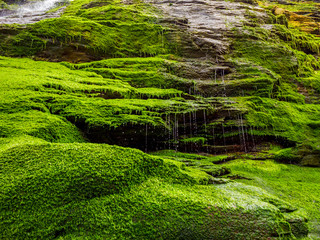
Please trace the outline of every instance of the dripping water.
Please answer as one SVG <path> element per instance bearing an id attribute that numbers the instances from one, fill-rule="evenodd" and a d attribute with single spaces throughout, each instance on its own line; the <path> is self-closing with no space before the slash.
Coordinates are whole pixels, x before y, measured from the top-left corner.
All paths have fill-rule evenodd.
<path id="1" fill-rule="evenodd" d="M 255 143 L 254 137 L 253 130 L 252 126 L 250 126 L 251 135 L 252 139 L 253 149 L 255 149 L 256 148 Z"/>
<path id="2" fill-rule="evenodd" d="M 213 146 L 214 153 L 216 153 L 215 148 L 215 130 L 213 126 L 212 133 L 212 138 L 213 144 L 212 142 Z"/>
<path id="3" fill-rule="evenodd" d="M 145 134 L 145 152 L 147 152 L 148 148 L 148 126 L 146 123 Z"/>
<path id="4" fill-rule="evenodd" d="M 195 111 L 193 111 L 193 119 L 194 131 L 194 135 L 197 135 L 197 128 L 198 130 L 197 123 L 197 112 Z"/>
<path id="5" fill-rule="evenodd" d="M 223 91 L 223 97 L 226 97 L 226 88 L 224 79 L 225 73 L 223 68 L 221 74 L 222 79 Z"/>
<path id="6" fill-rule="evenodd" d="M 179 136 L 179 132 L 178 130 L 179 124 L 177 116 L 177 114 L 175 114 L 175 149 L 177 152 L 178 148 L 178 142 L 179 144 L 178 140 Z"/>
<path id="7" fill-rule="evenodd" d="M 217 82 L 217 69 L 215 69 L 215 71 L 214 78 L 216 84 Z"/>
<path id="8" fill-rule="evenodd" d="M 186 130 L 187 132 L 186 128 L 186 124 L 185 113 L 183 113 L 183 117 L 184 131 L 184 136 L 186 136 L 187 135 Z M 185 143 L 185 153 L 187 151 L 187 147 Z"/>
<path id="9" fill-rule="evenodd" d="M 169 151 L 171 147 L 170 140 L 171 126 L 170 117 L 170 113 L 168 116 L 168 124 L 169 128 L 168 133 L 168 145 Z"/>
<path id="10" fill-rule="evenodd" d="M 225 152 L 227 152 L 226 145 L 225 132 L 223 123 L 221 123 L 222 127 L 223 139 L 225 150 Z"/>
<path id="11" fill-rule="evenodd" d="M 239 134 L 241 134 L 243 142 L 243 147 L 245 152 L 247 152 L 246 141 L 246 139 L 244 129 L 243 119 L 241 113 L 239 116 L 240 123 L 239 126 L 239 130 L 240 130 Z"/>
<path id="12" fill-rule="evenodd" d="M 206 117 L 207 113 L 206 115 L 206 111 L 204 108 L 203 113 L 204 120 L 204 124 L 205 130 L 204 128 L 205 132 L 205 137 L 207 140 L 207 124 Z M 208 153 L 209 152 L 208 143 L 206 147 L 206 152 Z"/>
<path id="13" fill-rule="evenodd" d="M 193 135 L 192 126 L 192 121 L 191 112 L 189 112 L 189 121 L 190 133 L 190 137 L 194 136 Z"/>

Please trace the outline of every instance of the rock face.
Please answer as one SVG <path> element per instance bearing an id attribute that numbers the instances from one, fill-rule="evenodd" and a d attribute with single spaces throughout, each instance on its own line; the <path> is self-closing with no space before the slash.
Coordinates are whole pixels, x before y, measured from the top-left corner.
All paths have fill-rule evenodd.
<path id="1" fill-rule="evenodd" d="M 232 29 L 242 27 L 255 20 L 249 17 L 253 15 L 255 19 L 264 20 L 268 20 L 268 16 L 261 8 L 254 6 L 241 4 L 236 2 L 214 1 L 184 1 L 174 0 L 172 1 L 148 1 L 160 9 L 161 9 L 164 17 L 162 21 L 177 25 L 176 29 L 179 33 L 171 38 L 175 39 L 181 47 L 182 55 L 188 58 L 192 57 L 209 59 L 212 61 L 223 61 L 223 55 L 229 52 L 231 42 L 229 37 L 232 36 Z M 185 31 L 186 35 L 181 36 L 181 31 Z"/>
<path id="2" fill-rule="evenodd" d="M 51 9 L 66 4 L 58 0 L 47 0 L 39 2 L 25 2 L 19 6 L 17 10 L 6 11 L 2 11 L 0 15 L 0 24 L 31 24 L 40 21 L 44 19 L 52 18 L 56 18 L 60 16 L 63 11 L 65 7 L 61 7 L 61 8 L 55 11 L 51 12 L 46 12 Z"/>

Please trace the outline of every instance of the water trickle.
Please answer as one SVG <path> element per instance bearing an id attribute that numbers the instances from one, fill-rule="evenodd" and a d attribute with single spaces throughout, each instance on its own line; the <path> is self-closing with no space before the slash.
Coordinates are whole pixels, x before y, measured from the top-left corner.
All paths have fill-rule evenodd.
<path id="1" fill-rule="evenodd" d="M 189 122 L 190 132 L 190 136 L 191 138 L 193 134 L 192 127 L 192 121 L 191 112 L 189 112 Z"/>
<path id="2" fill-rule="evenodd" d="M 217 69 L 215 69 L 215 73 L 214 78 L 216 84 L 217 81 Z"/>
<path id="3" fill-rule="evenodd" d="M 223 139 L 225 150 L 225 152 L 227 152 L 226 145 L 225 132 L 224 125 L 225 124 L 221 123 L 222 127 Z"/>
<path id="4" fill-rule="evenodd" d="M 205 133 L 207 132 L 207 128 L 206 117 L 206 111 L 204 108 L 203 113 L 204 119 Z"/>
<path id="5" fill-rule="evenodd" d="M 222 84 L 225 84 L 224 79 L 224 74 L 225 76 L 224 70 L 223 68 L 221 75 L 222 77 Z"/>
<path id="6" fill-rule="evenodd" d="M 54 18 L 59 17 L 61 13 L 64 9 L 64 7 L 63 7 L 57 11 L 49 13 L 46 12 L 50 10 L 69 1 L 61 0 L 44 0 L 42 1 L 30 2 L 26 4 L 21 5 L 16 11 L 12 12 L 8 15 L 0 17 L 0 24 L 11 24 L 15 23 L 20 24 L 28 24 L 37 22 L 44 19 L 50 18 Z"/>
<path id="7" fill-rule="evenodd" d="M 242 115 L 240 115 L 241 123 L 242 131 L 244 142 L 244 148 L 245 152 L 247 152 L 246 137 L 244 129 L 244 125 Z"/>
<path id="8" fill-rule="evenodd" d="M 194 131 L 194 135 L 197 135 L 197 127 L 198 129 L 197 124 L 197 113 L 195 110 L 193 113 L 193 121 Z"/>
<path id="9" fill-rule="evenodd" d="M 177 152 L 178 148 L 179 142 L 178 140 L 179 138 L 179 134 L 178 127 L 179 129 L 179 124 L 178 120 L 179 121 L 177 117 L 177 114 L 175 114 L 175 124 L 174 122 L 175 126 L 174 130 L 175 132 L 175 140 L 174 138 L 175 145 L 175 149 Z"/>
<path id="10" fill-rule="evenodd" d="M 204 124 L 205 137 L 207 140 L 207 123 L 206 118 L 207 112 L 206 114 L 206 109 L 203 110 Z M 206 149 L 207 154 L 209 152 L 209 148 L 207 143 L 206 146 L 207 144 Z"/>
<path id="11" fill-rule="evenodd" d="M 221 72 L 222 83 L 223 87 L 223 97 L 226 97 L 226 90 L 224 78 L 225 75 L 224 68 Z"/>
<path id="12" fill-rule="evenodd" d="M 243 119 L 241 113 L 238 117 L 239 121 L 239 130 L 240 140 L 242 136 L 242 143 L 244 151 L 247 152 L 246 140 L 244 128 Z"/>
<path id="13" fill-rule="evenodd" d="M 148 148 L 148 126 L 146 123 L 145 134 L 145 152 L 147 152 Z"/>
<path id="14" fill-rule="evenodd" d="M 168 124 L 169 128 L 168 133 L 168 145 L 169 151 L 171 146 L 170 144 L 170 140 L 171 126 L 170 117 L 170 113 L 168 116 Z"/>
<path id="15" fill-rule="evenodd" d="M 183 113 L 183 117 L 184 131 L 184 136 L 188 135 L 187 134 L 187 133 L 186 130 L 187 132 L 186 127 L 186 122 L 185 113 Z M 185 143 L 185 153 L 187 151 L 187 147 Z"/>
<path id="16" fill-rule="evenodd" d="M 185 113 L 183 113 L 183 117 L 184 131 L 184 135 L 188 134 L 186 132 L 186 122 Z"/>
<path id="17" fill-rule="evenodd" d="M 214 148 L 215 151 L 215 130 L 213 126 L 212 133 L 212 144 Z"/>
<path id="18" fill-rule="evenodd" d="M 250 125 L 250 129 L 252 141 L 253 148 L 255 149 L 255 142 L 254 138 L 253 127 L 251 126 Z"/>

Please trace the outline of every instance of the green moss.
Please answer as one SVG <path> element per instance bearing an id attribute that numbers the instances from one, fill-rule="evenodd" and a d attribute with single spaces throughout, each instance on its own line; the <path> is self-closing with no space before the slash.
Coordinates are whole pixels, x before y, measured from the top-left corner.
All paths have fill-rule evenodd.
<path id="1" fill-rule="evenodd" d="M 318 148 L 318 142 L 317 138 L 319 129 L 316 125 L 320 108 L 318 105 L 308 104 L 303 105 L 294 103 L 291 103 L 264 98 L 251 98 L 247 103 L 249 110 L 246 116 L 248 124 L 255 127 L 262 130 L 260 130 L 263 135 L 269 135 L 285 137 L 294 142 L 308 144 L 312 146 L 316 149 Z"/>
<path id="2" fill-rule="evenodd" d="M 197 154 L 184 153 L 172 150 L 161 150 L 163 151 L 159 151 L 151 153 L 152 155 L 166 157 L 172 157 L 176 159 L 178 158 L 180 159 L 197 160 L 208 159 L 206 158 L 208 157 Z"/>
<path id="3" fill-rule="evenodd" d="M 78 70 L 72 70 L 61 64 L 54 63 L 38 62 L 26 59 L 13 59 L 1 57 L 0 61 L 1 75 L 1 85 L 2 91 L 1 95 L 2 127 L 2 136 L 8 137 L 23 134 L 27 134 L 51 141 L 80 141 L 79 133 L 72 134 L 75 129 L 66 119 L 76 124 L 85 124 L 89 130 L 98 128 L 107 129 L 121 127 L 125 125 L 145 125 L 169 128 L 164 121 L 166 115 L 192 111 L 196 109 L 202 109 L 210 107 L 207 103 L 199 101 L 185 100 L 181 98 L 172 99 L 181 96 L 182 92 L 174 89 L 142 88 L 138 89 L 130 86 L 126 81 L 118 79 L 106 79 L 95 73 Z M 110 62 L 120 63 L 130 61 L 128 58 L 120 61 L 115 60 Z M 63 131 L 72 135 L 63 140 Z M 150 61 L 160 62 L 160 59 L 150 59 Z M 103 62 L 97 62 L 93 64 L 103 64 Z M 60 130 L 54 130 L 56 125 Z M 147 58 L 144 63 L 148 64 Z M 30 121 L 29 127 L 26 123 Z M 136 65 L 136 60 L 132 60 Z"/>
<path id="4" fill-rule="evenodd" d="M 247 184 L 260 187 L 274 194 L 284 201 L 289 201 L 294 208 L 303 208 L 305 212 L 304 216 L 310 218 L 311 235 L 314 231 L 315 237 L 320 233 L 315 229 L 312 226 L 316 227 L 315 221 L 320 218 L 319 211 L 318 211 L 320 202 L 319 195 L 320 197 L 319 188 L 319 171 L 317 168 L 301 167 L 293 165 L 288 165 L 276 163 L 272 161 L 262 161 L 243 160 L 239 161 L 233 161 L 225 165 L 230 168 L 231 168 L 232 172 L 254 179 L 250 181 L 246 180 L 240 180 Z"/>
<path id="5" fill-rule="evenodd" d="M 8 7 L 7 3 L 1 0 L 0 3 L 0 9 L 7 9 Z"/>
<path id="6" fill-rule="evenodd" d="M 181 140 L 181 142 L 186 143 L 193 143 L 204 144 L 207 140 L 206 138 L 202 137 L 195 137 L 191 138 L 186 138 Z"/>
<path id="7" fill-rule="evenodd" d="M 295 83 L 301 81 L 300 79 L 314 74 L 314 70 L 319 69 L 319 62 L 310 53 L 318 54 L 319 48 L 319 39 L 309 34 L 303 33 L 296 29 L 286 27 L 282 25 L 274 24 L 271 29 L 266 29 L 258 27 L 245 27 L 242 29 L 235 30 L 235 34 L 242 40 L 235 41 L 233 46 L 234 50 L 230 56 L 235 64 L 240 80 L 247 82 L 246 75 L 250 72 L 260 78 L 261 72 L 265 72 L 270 80 L 268 85 L 266 85 L 267 81 L 263 79 L 264 85 L 257 87 L 267 92 L 268 97 L 276 98 L 280 100 L 302 103 L 304 102 L 304 96 L 299 93 Z M 253 94 L 259 96 L 259 94 L 255 93 Z"/>
<path id="8" fill-rule="evenodd" d="M 22 56 L 31 56 L 44 49 L 46 45 L 46 40 L 44 40 L 34 35 L 28 31 L 23 31 L 15 36 L 11 36 L 6 39 L 0 43 L 0 53 L 3 55 L 8 55 L 17 57 Z"/>
<path id="9" fill-rule="evenodd" d="M 213 237 L 221 239 L 239 238 L 246 236 L 256 238 L 281 234 L 290 234 L 290 230 L 285 233 L 278 223 L 288 224 L 276 206 L 267 199 L 277 199 L 258 189 L 239 184 L 224 186 L 204 186 L 194 185 L 196 170 L 180 169 L 177 164 L 144 154 L 140 151 L 113 146 L 99 144 L 48 144 L 34 143 L 30 144 L 13 145 L 0 152 L 0 160 L 4 168 L 1 174 L 1 181 L 0 212 L 2 220 L 0 226 L 2 237 L 19 239 L 48 238 L 72 239 L 84 237 L 88 239 L 102 238 L 117 239 L 121 238 L 132 239 L 176 239 L 180 236 L 196 239 L 209 239 Z M 250 197 L 254 192 L 255 198 Z"/>
<path id="10" fill-rule="evenodd" d="M 277 161 L 287 163 L 298 163 L 302 160 L 297 156 L 297 151 L 291 148 L 285 148 L 287 149 L 283 149 L 275 153 L 274 159 Z"/>
<path id="11" fill-rule="evenodd" d="M 135 87 L 143 88 L 147 87 L 166 88 L 176 88 L 187 92 L 192 84 L 190 80 L 177 77 L 173 67 L 176 61 L 166 59 L 166 55 L 161 57 L 130 58 L 115 58 L 87 63 L 78 64 L 62 63 L 72 69 L 79 69 L 96 73 L 108 79 L 118 79 L 126 82 Z"/>
<path id="12" fill-rule="evenodd" d="M 8 138 L 17 136 L 22 135 L 28 135 L 36 137 L 51 142 L 83 142 L 84 140 L 82 135 L 77 128 L 71 124 L 60 117 L 49 114 L 31 110 L 17 113 L 7 114 L 0 114 L 0 126 L 1 132 L 0 136 Z"/>
<path id="13" fill-rule="evenodd" d="M 38 54 L 44 50 L 49 51 L 50 55 L 51 48 L 62 47 L 71 47 L 74 51 L 79 49 L 96 58 L 109 57 L 153 56 L 159 54 L 168 53 L 170 47 L 166 41 L 164 28 L 157 24 L 155 20 L 155 11 L 150 5 L 140 4 L 127 5 L 116 1 L 105 2 L 101 1 L 93 2 L 86 0 L 84 1 L 72 1 L 67 7 L 63 15 L 58 18 L 46 19 L 27 26 L 26 30 L 17 30 L 18 34 L 13 36 L 9 35 L 3 36 L 4 41 L 1 42 L 1 53 L 10 56 L 32 56 Z"/>
<path id="14" fill-rule="evenodd" d="M 291 11 L 295 12 L 298 11 L 304 12 L 305 11 L 313 11 L 317 9 L 317 3 L 312 1 L 291 1 L 293 0 L 286 1 L 290 4 L 276 3 L 275 3 L 271 1 L 266 1 L 262 0 L 264 1 L 259 1 L 259 5 L 268 9 L 271 9 L 276 6 Z"/>

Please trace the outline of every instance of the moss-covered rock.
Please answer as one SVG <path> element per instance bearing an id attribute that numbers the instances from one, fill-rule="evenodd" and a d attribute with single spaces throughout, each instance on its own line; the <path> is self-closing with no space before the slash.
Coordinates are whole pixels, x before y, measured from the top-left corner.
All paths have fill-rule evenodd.
<path id="1" fill-rule="evenodd" d="M 168 3 L 161 1 L 148 2 L 105 0 L 75 0 L 68 5 L 60 18 L 47 19 L 28 25 L 0 25 L 0 54 L 10 56 L 29 56 L 38 60 L 67 61 L 62 63 L 52 63 L 27 59 L 0 57 L 0 190 L 0 239 L 234 239 L 303 238 L 308 234 L 307 219 L 311 219 L 316 229 L 319 216 L 312 206 L 318 206 L 318 171 L 314 169 L 275 163 L 266 159 L 273 158 L 280 162 L 319 166 L 319 77 L 318 71 L 319 38 L 294 28 L 286 11 L 274 12 L 244 3 L 213 1 L 199 2 L 175 1 Z M 160 150 L 151 156 L 134 149 L 108 145 L 105 143 L 142 149 L 146 152 Z M 271 154 L 261 146 L 279 145 Z M 264 151 L 260 153 L 245 154 L 250 151 Z M 302 9 L 306 3 L 297 4 Z M 211 154 L 224 153 L 218 157 Z"/>
<path id="2" fill-rule="evenodd" d="M 93 144 L 57 144 L 39 143 L 10 145 L 0 151 L 0 161 L 2 166 L 1 181 L 1 205 L 0 212 L 2 220 L 0 226 L 2 238 L 28 239 L 41 238 L 53 239 L 58 238 L 65 239 L 85 237 L 89 239 L 100 238 L 155 239 L 175 239 L 182 237 L 197 239 L 212 239 L 212 237 L 221 239 L 240 238 L 246 236 L 255 238 L 291 235 L 289 224 L 276 206 L 269 203 L 265 198 L 270 198 L 267 193 L 261 193 L 261 190 L 239 184 L 233 184 L 227 187 L 203 186 L 196 185 L 200 175 L 196 170 L 183 169 L 172 162 L 149 156 L 139 151 L 114 146 Z M 256 198 L 249 197 L 254 193 L 260 192 Z"/>

